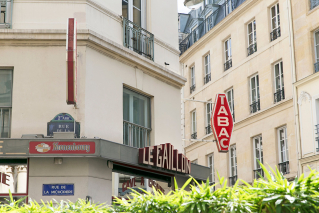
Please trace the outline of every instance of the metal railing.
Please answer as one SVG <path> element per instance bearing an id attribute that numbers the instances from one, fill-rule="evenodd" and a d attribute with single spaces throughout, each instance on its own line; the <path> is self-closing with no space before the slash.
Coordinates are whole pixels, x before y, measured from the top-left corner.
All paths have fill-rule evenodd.
<path id="1" fill-rule="evenodd" d="M 318 148 L 316 148 L 316 151 L 319 152 L 319 124 L 315 125 L 315 133 L 316 133 L 318 137 L 315 138 L 315 140 L 316 140 L 318 144 Z"/>
<path id="2" fill-rule="evenodd" d="M 284 88 L 281 89 L 283 90 L 277 90 L 276 94 L 275 92 L 274 95 L 274 103 L 280 102 L 280 101 L 285 99 L 285 97 Z"/>
<path id="3" fill-rule="evenodd" d="M 237 179 L 237 175 L 230 177 L 229 178 L 229 182 L 230 186 L 232 186 L 236 183 Z"/>
<path id="4" fill-rule="evenodd" d="M 260 100 L 258 100 L 258 101 L 251 104 L 250 107 L 250 113 L 254 113 L 260 110 Z"/>
<path id="5" fill-rule="evenodd" d="M 315 73 L 319 71 L 319 62 L 318 62 L 314 64 L 315 72 Z"/>
<path id="6" fill-rule="evenodd" d="M 257 169 L 253 170 L 254 172 L 254 177 L 255 179 L 259 179 L 260 177 L 264 177 L 264 172 L 262 168 Z"/>
<path id="7" fill-rule="evenodd" d="M 279 27 L 275 29 L 270 33 L 270 37 L 271 41 L 273 41 L 277 39 L 277 38 L 281 36 L 281 32 L 280 27 Z"/>
<path id="8" fill-rule="evenodd" d="M 195 84 L 191 86 L 190 88 L 190 92 L 191 94 L 194 90 L 195 92 L 196 85 Z"/>
<path id="9" fill-rule="evenodd" d="M 319 5 L 319 0 L 310 0 L 310 10 L 311 10 Z"/>
<path id="10" fill-rule="evenodd" d="M 123 121 L 123 143 L 126 145 L 134 147 L 141 148 L 145 147 L 150 146 L 150 135 L 151 129 L 127 121 Z"/>
<path id="11" fill-rule="evenodd" d="M 225 62 L 224 67 L 224 71 L 225 71 L 232 67 L 232 59 L 229 59 L 229 60 Z"/>
<path id="12" fill-rule="evenodd" d="M 191 139 L 197 139 L 197 132 L 196 132 L 192 134 L 191 135 Z"/>
<path id="13" fill-rule="evenodd" d="M 204 78 L 204 84 L 207 84 L 210 80 L 211 82 L 211 73 L 207 74 L 206 75 Z"/>
<path id="14" fill-rule="evenodd" d="M 124 46 L 153 61 L 154 61 L 154 35 L 146 30 L 142 28 L 138 25 L 127 19 L 123 17 L 123 44 Z"/>
<path id="15" fill-rule="evenodd" d="M 248 56 L 252 55 L 253 53 L 257 51 L 257 43 L 255 43 L 251 45 L 247 48 Z"/>
<path id="16" fill-rule="evenodd" d="M 278 166 L 279 166 L 279 170 L 283 175 L 288 174 L 289 174 L 290 170 L 289 172 L 289 161 L 287 161 L 285 162 L 279 163 Z"/>
<path id="17" fill-rule="evenodd" d="M 212 130 L 211 125 L 207 125 L 209 126 L 205 127 L 206 131 L 206 135 L 210 134 L 211 132 L 212 134 Z"/>

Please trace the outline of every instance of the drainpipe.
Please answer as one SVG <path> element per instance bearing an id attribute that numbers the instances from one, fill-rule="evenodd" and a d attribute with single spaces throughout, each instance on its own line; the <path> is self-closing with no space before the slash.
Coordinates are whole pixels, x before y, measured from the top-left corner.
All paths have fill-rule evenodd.
<path id="1" fill-rule="evenodd" d="M 184 94 L 184 86 L 181 90 L 181 135 L 183 140 L 185 137 L 185 106 L 184 97 L 185 99 Z M 182 151 L 186 157 L 185 148 L 185 143 L 184 139 L 182 143 L 183 149 Z M 184 76 L 184 63 L 181 63 L 182 68 L 181 71 L 181 75 Z"/>

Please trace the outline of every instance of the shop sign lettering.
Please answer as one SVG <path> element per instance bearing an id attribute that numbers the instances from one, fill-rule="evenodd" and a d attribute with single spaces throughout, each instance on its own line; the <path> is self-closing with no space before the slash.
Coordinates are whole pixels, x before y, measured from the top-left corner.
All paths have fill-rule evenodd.
<path id="1" fill-rule="evenodd" d="M 125 192 L 128 188 L 128 187 L 132 188 L 132 187 L 136 186 L 136 179 L 135 177 L 131 179 L 126 182 L 122 183 L 122 192 Z M 162 191 L 160 192 L 165 193 L 165 191 L 157 182 L 150 179 L 148 179 L 148 185 L 149 187 L 153 187 L 154 185 L 154 188 L 158 191 Z M 145 181 L 144 177 L 141 177 L 141 186 L 144 186 L 144 181 Z"/>
<path id="2" fill-rule="evenodd" d="M 0 183 L 5 185 L 9 186 L 11 185 L 7 184 L 7 181 L 9 181 L 9 179 L 7 179 L 9 176 L 10 178 L 10 176 L 4 173 L 1 173 L 0 171 Z"/>
<path id="3" fill-rule="evenodd" d="M 29 144 L 29 152 L 32 154 L 94 154 L 95 152 L 95 142 L 58 142 L 38 141 L 31 141 Z"/>
<path id="4" fill-rule="evenodd" d="M 69 196 L 74 195 L 74 184 L 43 184 L 43 188 L 42 193 L 43 196 Z"/>

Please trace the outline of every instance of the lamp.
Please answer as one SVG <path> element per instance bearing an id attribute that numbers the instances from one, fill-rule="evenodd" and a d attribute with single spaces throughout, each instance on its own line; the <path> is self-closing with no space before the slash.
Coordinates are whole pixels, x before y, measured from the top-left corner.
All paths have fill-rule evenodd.
<path id="1" fill-rule="evenodd" d="M 203 0 L 185 0 L 184 2 L 184 6 L 189 7 L 187 8 L 192 8 L 197 5 L 203 2 Z"/>

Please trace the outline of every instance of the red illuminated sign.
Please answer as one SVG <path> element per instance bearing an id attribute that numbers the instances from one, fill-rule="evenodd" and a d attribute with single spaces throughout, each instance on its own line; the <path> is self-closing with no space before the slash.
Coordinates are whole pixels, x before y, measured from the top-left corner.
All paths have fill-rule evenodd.
<path id="1" fill-rule="evenodd" d="M 188 174 L 192 173 L 191 172 L 191 163 L 186 156 L 178 152 L 170 143 L 165 143 L 167 144 L 162 144 L 160 145 L 142 148 L 139 149 L 139 164 L 144 164 L 162 168 Z"/>
<path id="2" fill-rule="evenodd" d="M 233 129 L 233 120 L 229 105 L 225 94 L 218 94 L 217 93 L 214 107 L 211 118 L 211 124 L 212 128 L 215 138 L 217 141 L 217 145 L 219 152 L 228 152 L 229 148 L 230 141 Z"/>
<path id="3" fill-rule="evenodd" d="M 67 61 L 67 98 L 66 100 L 67 104 L 76 104 L 77 98 L 77 26 L 76 19 L 74 18 L 69 18 L 68 20 L 67 35 L 66 43 L 66 47 L 67 55 L 66 53 Z"/>
<path id="4" fill-rule="evenodd" d="M 58 142 L 37 141 L 31 141 L 29 144 L 29 153 L 32 154 L 95 154 L 95 142 L 62 142 L 58 141 Z"/>

